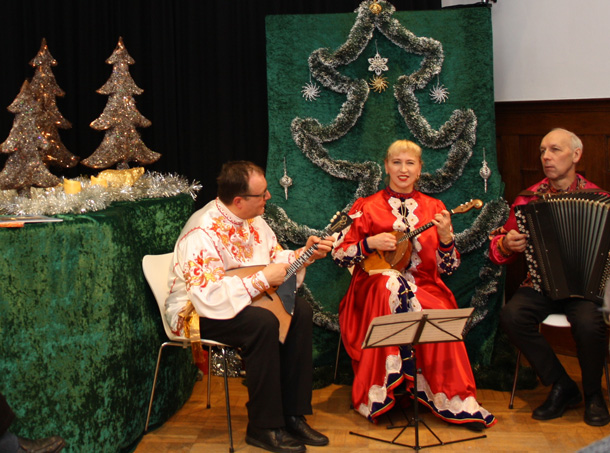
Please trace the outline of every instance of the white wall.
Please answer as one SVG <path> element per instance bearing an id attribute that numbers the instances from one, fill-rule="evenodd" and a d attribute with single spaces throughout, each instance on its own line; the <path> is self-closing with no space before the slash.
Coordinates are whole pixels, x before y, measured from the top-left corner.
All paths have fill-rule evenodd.
<path id="1" fill-rule="evenodd" d="M 610 0 L 498 0 L 492 6 L 495 100 L 502 101 L 577 99 L 600 98 L 610 98 Z M 473 0 L 442 0 L 443 7 L 454 5 L 480 3 Z"/>

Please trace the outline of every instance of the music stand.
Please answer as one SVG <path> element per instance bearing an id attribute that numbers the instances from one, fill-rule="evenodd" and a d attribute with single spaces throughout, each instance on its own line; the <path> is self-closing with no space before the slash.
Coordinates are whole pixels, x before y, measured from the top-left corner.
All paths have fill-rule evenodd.
<path id="1" fill-rule="evenodd" d="M 425 343 L 463 341 L 463 334 L 464 327 L 474 308 L 463 308 L 465 309 L 441 310 L 423 310 L 419 312 L 412 312 L 393 314 L 374 318 L 370 324 L 362 348 L 415 345 Z M 414 369 L 414 383 L 412 393 L 414 402 L 413 407 L 413 416 L 405 426 L 392 426 L 388 428 L 403 428 L 391 441 L 349 431 L 351 434 L 370 439 L 411 448 L 418 450 L 425 448 L 444 445 L 488 437 L 483 435 L 451 441 L 443 442 L 419 416 L 418 410 L 417 385 L 417 376 L 419 371 L 417 367 L 415 348 L 412 348 L 412 357 Z M 433 436 L 437 439 L 438 443 L 420 446 L 419 439 L 419 423 L 424 425 Z M 415 426 L 415 445 L 403 444 L 396 441 L 409 426 Z"/>

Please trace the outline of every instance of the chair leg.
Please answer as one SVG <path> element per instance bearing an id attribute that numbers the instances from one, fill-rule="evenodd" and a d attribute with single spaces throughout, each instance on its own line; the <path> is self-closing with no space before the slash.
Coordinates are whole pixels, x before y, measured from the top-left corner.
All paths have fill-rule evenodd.
<path id="1" fill-rule="evenodd" d="M 341 336 L 339 336 L 339 340 L 337 349 L 335 365 L 334 376 L 333 382 L 336 382 L 337 376 L 339 359 L 342 341 Z"/>
<path id="2" fill-rule="evenodd" d="M 162 352 L 167 343 L 165 343 L 160 346 L 155 371 L 152 387 L 151 395 L 149 405 L 146 421 L 144 432 L 147 432 L 153 402 L 155 390 L 158 374 Z"/>
<path id="3" fill-rule="evenodd" d="M 608 400 L 610 403 L 610 376 L 608 373 L 608 357 L 606 357 L 606 358 L 604 361 L 604 371 L 606 375 L 606 390 L 608 393 Z"/>
<path id="4" fill-rule="evenodd" d="M 221 347 L 221 350 L 223 358 L 223 362 L 224 372 L 223 371 L 224 378 L 225 396 L 227 417 L 228 427 L 230 442 L 230 453 L 234 453 L 233 439 L 232 434 L 232 426 L 230 408 L 229 392 L 228 381 L 228 372 L 227 351 L 225 347 Z"/>
<path id="5" fill-rule="evenodd" d="M 509 409 L 513 409 L 513 406 L 516 389 L 518 377 L 518 373 L 520 368 L 521 352 L 522 351 L 518 350 L 513 383 L 510 399 L 509 405 Z"/>
<path id="6" fill-rule="evenodd" d="M 212 346 L 208 344 L 208 367 L 207 388 L 207 403 L 206 407 L 208 410 L 211 406 L 210 403 L 211 391 L 212 359 Z"/>

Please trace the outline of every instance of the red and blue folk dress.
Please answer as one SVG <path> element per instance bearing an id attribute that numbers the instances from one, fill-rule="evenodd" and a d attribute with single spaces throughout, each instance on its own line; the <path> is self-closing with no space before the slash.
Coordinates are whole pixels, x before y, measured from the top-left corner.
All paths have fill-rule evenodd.
<path id="1" fill-rule="evenodd" d="M 387 188 L 368 197 L 357 200 L 350 211 L 353 223 L 341 233 L 333 248 L 332 257 L 337 264 L 344 267 L 353 266 L 351 283 L 340 304 L 339 319 L 343 344 L 351 359 L 354 375 L 352 398 L 354 409 L 373 422 L 395 404 L 394 389 L 404 382 L 412 389 L 414 372 L 411 346 L 398 346 L 361 349 L 371 319 L 389 314 L 426 309 L 457 309 L 457 303 L 451 291 L 440 278 L 441 273 L 451 274 L 459 265 L 461 256 L 453 244 L 440 244 L 435 227 L 429 228 L 413 238 L 410 262 L 403 271 L 391 270 L 368 274 L 359 264 L 371 254 L 365 242 L 366 238 L 385 232 L 414 230 L 430 222 L 436 213 L 446 209 L 442 202 L 418 191 L 400 195 Z M 415 346 L 417 368 L 421 368 L 417 392 L 419 402 L 429 407 L 435 415 L 450 423 L 480 422 L 488 427 L 496 423 L 495 417 L 477 403 L 476 386 L 464 342 L 422 344 Z"/>

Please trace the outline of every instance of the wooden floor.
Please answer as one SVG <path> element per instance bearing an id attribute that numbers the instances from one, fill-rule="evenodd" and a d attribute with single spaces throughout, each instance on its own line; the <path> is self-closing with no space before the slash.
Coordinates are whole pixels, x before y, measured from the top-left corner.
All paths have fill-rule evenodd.
<path id="1" fill-rule="evenodd" d="M 540 385 L 535 390 L 518 390 L 513 410 L 508 410 L 509 392 L 478 389 L 479 403 L 497 417 L 499 423 L 482 433 L 487 437 L 453 443 L 447 443 L 480 435 L 460 427 L 447 424 L 426 411 L 420 411 L 421 418 L 445 445 L 427 447 L 439 442 L 422 423 L 417 430 L 412 426 L 406 428 L 393 444 L 369 439 L 351 433 L 356 433 L 384 439 L 390 442 L 400 433 L 400 429 L 387 429 L 388 424 L 402 425 L 406 420 L 398 408 L 391 411 L 391 421 L 384 417 L 377 426 L 369 422 L 350 408 L 350 386 L 332 385 L 313 392 L 314 415 L 307 417 L 310 425 L 329 436 L 330 444 L 325 447 L 308 447 L 308 451 L 324 453 L 355 453 L 373 451 L 413 451 L 416 444 L 428 451 L 448 452 L 574 452 L 610 435 L 610 424 L 604 427 L 591 427 L 583 422 L 584 409 L 583 404 L 567 411 L 562 418 L 544 422 L 531 419 L 531 411 L 544 401 L 549 389 Z M 211 409 L 206 409 L 206 380 L 197 383 L 190 399 L 175 415 L 162 426 L 144 436 L 136 448 L 135 453 L 166 452 L 216 453 L 228 451 L 229 443 L 222 378 L 213 376 Z M 256 453 L 264 451 L 245 444 L 247 391 L 240 378 L 229 379 L 234 446 L 235 451 L 241 453 Z M 561 360 L 576 381 L 580 382 L 578 363 L 575 358 L 561 356 Z M 411 417 L 412 411 L 410 406 L 406 411 L 407 416 Z M 419 432 L 419 445 L 414 437 Z M 405 447 L 396 443 L 410 445 Z"/>

